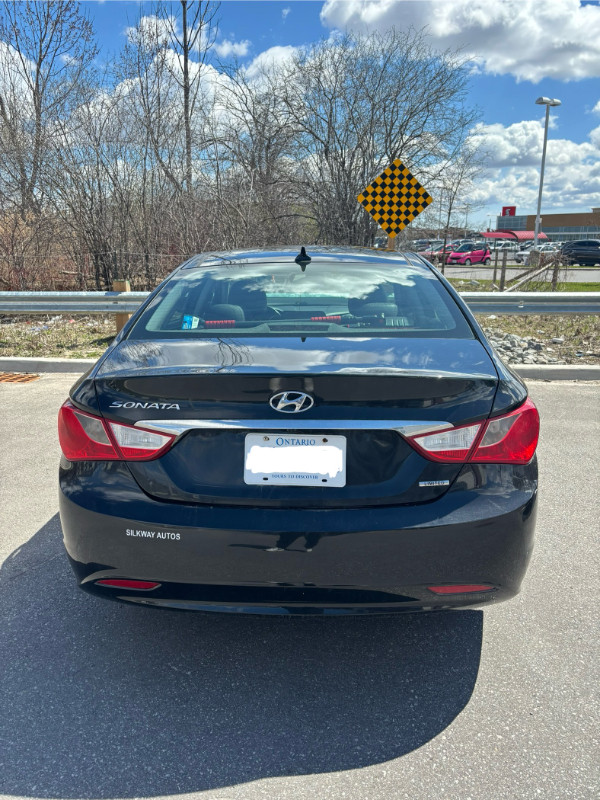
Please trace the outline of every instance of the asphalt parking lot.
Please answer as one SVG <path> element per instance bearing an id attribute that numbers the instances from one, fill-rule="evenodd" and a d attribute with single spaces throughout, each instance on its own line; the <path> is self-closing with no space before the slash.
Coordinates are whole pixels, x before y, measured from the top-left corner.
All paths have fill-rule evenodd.
<path id="1" fill-rule="evenodd" d="M 543 417 L 539 451 L 541 486 L 535 554 L 520 597 L 485 612 L 364 618 L 262 618 L 191 614 L 127 607 L 90 597 L 77 590 L 62 548 L 57 508 L 57 441 L 54 417 L 75 376 L 54 373 L 29 384 L 0 384 L 0 426 L 3 444 L 0 460 L 0 686 L 0 798 L 144 798 L 188 796 L 238 800 L 304 798 L 491 800 L 503 798 L 598 798 L 599 656 L 598 638 L 600 383 L 530 383 L 530 389 Z"/>

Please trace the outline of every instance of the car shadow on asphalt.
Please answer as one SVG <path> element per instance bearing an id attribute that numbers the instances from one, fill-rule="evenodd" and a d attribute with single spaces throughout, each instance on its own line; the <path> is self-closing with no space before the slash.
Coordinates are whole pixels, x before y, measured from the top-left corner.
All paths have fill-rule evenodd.
<path id="1" fill-rule="evenodd" d="M 63 550 L 59 519 L 56 514 L 37 534 L 8 558 L 0 572 L 0 680 L 2 687 L 0 794 L 50 798 L 126 798 L 198 792 L 276 776 L 292 776 L 359 768 L 393 759 L 420 747 L 443 731 L 467 705 L 476 681 L 481 653 L 483 614 L 478 611 L 381 617 L 259 617 L 186 613 L 131 607 L 91 597 L 78 590 Z"/>

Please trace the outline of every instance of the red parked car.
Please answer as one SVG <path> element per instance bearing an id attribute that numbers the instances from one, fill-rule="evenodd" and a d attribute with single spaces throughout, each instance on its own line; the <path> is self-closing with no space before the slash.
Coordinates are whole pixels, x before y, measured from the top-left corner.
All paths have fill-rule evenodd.
<path id="1" fill-rule="evenodd" d="M 474 263 L 483 263 L 487 265 L 491 263 L 491 254 L 489 248 L 473 250 L 470 245 L 462 245 L 456 250 L 450 253 L 446 259 L 446 264 L 453 264 L 469 266 Z"/>
<path id="2" fill-rule="evenodd" d="M 438 263 L 444 261 L 445 264 L 449 256 L 454 252 L 454 248 L 450 244 L 445 247 L 439 247 L 432 250 L 427 250 L 420 252 L 420 255 L 434 263 Z"/>

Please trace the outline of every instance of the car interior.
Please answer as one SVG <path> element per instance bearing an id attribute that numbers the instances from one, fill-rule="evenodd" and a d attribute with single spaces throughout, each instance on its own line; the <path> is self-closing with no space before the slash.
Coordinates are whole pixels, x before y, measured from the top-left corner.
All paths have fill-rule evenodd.
<path id="1" fill-rule="evenodd" d="M 427 275 L 421 276 L 413 271 L 392 281 L 378 279 L 363 269 L 354 276 L 324 275 L 322 282 L 319 272 L 311 276 L 280 273 L 255 275 L 248 277 L 237 274 L 198 274 L 196 278 L 177 281 L 161 302 L 153 303 L 132 332 L 132 338 L 146 338 L 139 328 L 143 320 L 146 334 L 164 333 L 188 337 L 223 329 L 252 332 L 258 335 L 303 331 L 311 334 L 320 331 L 345 335 L 353 330 L 365 328 L 386 331 L 455 332 L 460 328 L 464 335 L 468 328 L 457 312 L 440 281 Z"/>

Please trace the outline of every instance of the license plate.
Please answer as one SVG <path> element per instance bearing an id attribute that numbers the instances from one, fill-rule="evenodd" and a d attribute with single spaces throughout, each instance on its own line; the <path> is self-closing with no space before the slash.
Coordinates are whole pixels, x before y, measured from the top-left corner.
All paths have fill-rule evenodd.
<path id="1" fill-rule="evenodd" d="M 246 484 L 262 485 L 343 487 L 346 483 L 346 437 L 337 435 L 304 435 L 253 433 L 245 436 L 244 480 Z"/>

